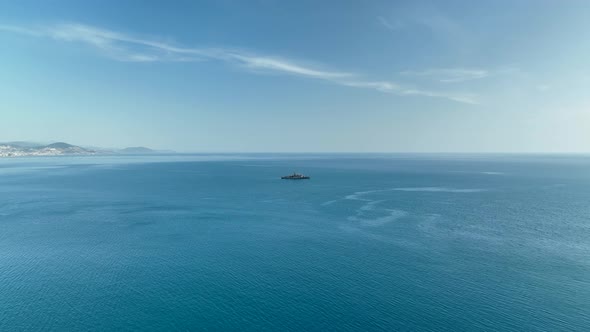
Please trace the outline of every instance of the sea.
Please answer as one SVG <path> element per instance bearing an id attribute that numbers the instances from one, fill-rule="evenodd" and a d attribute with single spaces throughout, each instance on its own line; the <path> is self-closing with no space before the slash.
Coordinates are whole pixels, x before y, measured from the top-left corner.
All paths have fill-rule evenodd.
<path id="1" fill-rule="evenodd" d="M 448 154 L 197 154 L 185 155 L 0 158 L 0 331 L 590 331 L 590 155 Z M 295 171 L 312 177 L 308 180 L 280 180 Z"/>

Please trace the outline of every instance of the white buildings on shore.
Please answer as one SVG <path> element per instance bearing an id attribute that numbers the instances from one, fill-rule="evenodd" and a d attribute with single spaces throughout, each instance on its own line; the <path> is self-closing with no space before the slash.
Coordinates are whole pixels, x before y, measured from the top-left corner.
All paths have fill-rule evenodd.
<path id="1" fill-rule="evenodd" d="M 64 148 L 54 147 L 48 146 L 32 148 L 26 147 L 21 147 L 12 145 L 4 144 L 0 144 L 0 157 L 12 157 L 35 156 L 48 156 L 71 155 L 86 155 L 93 154 L 96 152 L 75 146 L 71 146 Z"/>

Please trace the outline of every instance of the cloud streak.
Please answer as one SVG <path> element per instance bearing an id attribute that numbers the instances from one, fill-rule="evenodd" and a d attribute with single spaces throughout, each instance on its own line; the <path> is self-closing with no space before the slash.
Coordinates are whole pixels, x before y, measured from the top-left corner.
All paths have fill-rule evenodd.
<path id="1" fill-rule="evenodd" d="M 402 27 L 403 29 L 403 24 L 399 21 L 391 21 L 381 16 L 378 16 L 377 19 L 379 23 L 380 24 L 387 29 L 393 31 L 400 30 Z"/>
<path id="2" fill-rule="evenodd" d="M 370 80 L 350 72 L 325 70 L 288 59 L 265 55 L 256 54 L 238 49 L 185 47 L 148 38 L 141 38 L 128 34 L 81 24 L 73 24 L 69 23 L 38 27 L 28 27 L 8 25 L 0 25 L 0 31 L 32 36 L 49 38 L 63 42 L 82 43 L 97 49 L 101 54 L 118 61 L 147 63 L 152 62 L 222 61 L 256 72 L 265 72 L 304 77 L 325 81 L 342 86 L 372 90 L 402 96 L 421 96 L 433 98 L 440 98 L 462 103 L 478 104 L 474 96 L 447 92 L 435 92 L 407 87 L 395 82 Z M 469 75 L 470 73 L 449 73 L 449 80 L 457 80 Z M 477 76 L 477 73 L 471 73 L 472 76 Z M 417 75 L 429 75 L 423 73 Z"/>
<path id="3" fill-rule="evenodd" d="M 400 74 L 404 74 L 402 75 L 425 77 L 431 78 L 443 83 L 455 83 L 485 78 L 490 76 L 491 74 L 488 70 L 482 69 L 458 68 L 444 68 L 442 69 L 433 69 L 418 71 L 405 71 Z"/>
<path id="4" fill-rule="evenodd" d="M 515 73 L 519 72 L 519 68 L 507 66 L 508 67 L 503 67 L 491 69 L 473 68 L 443 68 L 412 71 L 406 71 L 399 73 L 405 76 L 420 77 L 426 78 L 443 83 L 459 83 L 469 81 L 482 79 Z"/>

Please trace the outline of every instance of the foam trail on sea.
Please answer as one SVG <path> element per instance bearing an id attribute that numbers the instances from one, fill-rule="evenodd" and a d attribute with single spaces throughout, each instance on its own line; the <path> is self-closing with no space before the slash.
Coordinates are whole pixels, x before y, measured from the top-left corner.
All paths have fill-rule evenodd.
<path id="1" fill-rule="evenodd" d="M 325 206 L 333 204 L 342 200 L 353 200 L 371 202 L 371 200 L 362 198 L 361 197 L 368 194 L 384 191 L 387 191 L 388 189 L 384 190 L 379 190 L 363 191 L 355 192 L 351 194 L 347 195 L 340 199 L 333 200 L 327 201 L 320 205 Z"/>
<path id="2" fill-rule="evenodd" d="M 361 218 L 362 214 L 354 216 L 350 216 L 347 220 L 359 222 L 361 226 L 374 227 L 381 226 L 388 223 L 392 222 L 409 215 L 406 211 L 394 209 L 385 209 L 388 214 L 384 216 L 373 218 Z"/>
<path id="3" fill-rule="evenodd" d="M 487 191 L 484 189 L 459 189 L 455 188 L 435 187 L 402 187 L 400 188 L 394 188 L 390 190 L 395 191 L 418 192 L 437 192 L 458 193 L 471 193 Z"/>
<path id="4" fill-rule="evenodd" d="M 434 192 L 457 193 L 474 193 L 487 191 L 486 189 L 472 188 L 458 188 L 436 187 L 399 187 L 393 188 L 374 190 L 354 192 L 354 193 L 347 195 L 340 199 L 331 200 L 321 203 L 322 206 L 326 206 L 331 205 L 342 200 L 352 200 L 365 201 L 370 202 L 371 200 L 362 197 L 369 194 L 376 193 L 392 191 L 413 192 Z"/>
<path id="5" fill-rule="evenodd" d="M 372 227 L 381 226 L 407 216 L 409 214 L 405 211 L 396 209 L 382 209 L 385 213 L 385 215 L 370 218 L 366 215 L 371 214 L 375 211 L 378 204 L 385 202 L 385 200 L 372 200 L 359 198 L 359 196 L 370 193 L 377 192 L 375 191 L 368 192 L 358 192 L 360 193 L 346 196 L 350 199 L 367 202 L 357 209 L 355 215 L 350 216 L 346 219 L 353 222 L 358 222 L 361 226 Z"/>

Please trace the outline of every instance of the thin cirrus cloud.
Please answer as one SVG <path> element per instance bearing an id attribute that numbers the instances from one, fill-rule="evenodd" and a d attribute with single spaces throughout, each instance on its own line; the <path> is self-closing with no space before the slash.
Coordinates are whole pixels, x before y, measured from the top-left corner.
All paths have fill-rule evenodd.
<path id="1" fill-rule="evenodd" d="M 382 16 L 378 16 L 377 19 L 380 25 L 381 25 L 387 29 L 393 31 L 399 30 L 403 28 L 404 24 L 400 21 L 396 20 L 397 21 L 392 21 L 387 19 Z"/>
<path id="2" fill-rule="evenodd" d="M 442 83 L 458 83 L 506 75 L 514 74 L 520 72 L 519 68 L 510 66 L 505 66 L 491 69 L 473 68 L 443 68 L 423 70 L 413 71 L 404 71 L 400 73 L 402 76 L 420 77 L 436 81 Z"/>
<path id="3" fill-rule="evenodd" d="M 411 87 L 406 87 L 395 82 L 367 80 L 353 73 L 337 71 L 327 71 L 286 59 L 277 57 L 255 54 L 241 50 L 228 48 L 201 48 L 177 46 L 173 44 L 145 38 L 139 38 L 128 34 L 81 24 L 57 24 L 49 26 L 29 27 L 9 25 L 0 25 L 0 31 L 10 32 L 29 36 L 49 38 L 60 41 L 81 43 L 94 47 L 103 55 L 118 61 L 133 62 L 183 62 L 216 60 L 233 64 L 254 71 L 267 72 L 311 78 L 326 81 L 343 86 L 366 89 L 403 96 L 421 96 L 433 98 L 440 98 L 462 103 L 477 104 L 475 96 L 467 94 L 429 91 Z"/>
<path id="4" fill-rule="evenodd" d="M 403 75 L 425 77 L 433 79 L 443 83 L 454 83 L 467 81 L 486 78 L 491 75 L 490 71 L 483 69 L 455 68 L 445 68 L 441 69 L 433 69 L 418 71 L 405 71 L 401 73 Z"/>

